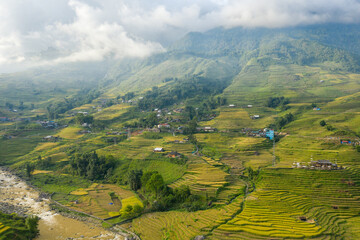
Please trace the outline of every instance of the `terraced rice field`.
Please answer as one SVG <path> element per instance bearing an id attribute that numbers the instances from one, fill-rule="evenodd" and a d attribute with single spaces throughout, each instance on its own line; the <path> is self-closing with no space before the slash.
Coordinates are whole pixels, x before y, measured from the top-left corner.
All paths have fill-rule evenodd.
<path id="1" fill-rule="evenodd" d="M 250 126 L 251 125 L 253 120 L 251 120 L 249 115 L 244 109 L 238 108 L 221 108 L 220 111 L 220 115 L 214 119 L 205 123 L 202 123 L 207 126 L 211 126 L 220 130 L 228 130 L 239 129 Z"/>
<path id="2" fill-rule="evenodd" d="M 1 234 L 4 234 L 8 229 L 9 231 L 10 227 L 6 226 L 1 223 L 0 224 L 0 237 L 1 239 Z"/>
<path id="3" fill-rule="evenodd" d="M 244 210 L 230 221 L 216 229 L 213 233 L 212 239 L 260 239 L 265 238 L 280 239 L 287 238 L 291 239 L 298 238 L 306 238 L 337 239 L 346 235 L 357 234 L 357 230 L 354 226 L 354 222 L 358 221 L 357 215 L 360 209 L 360 187 L 358 184 L 360 181 L 360 176 L 356 170 L 321 171 L 297 169 L 270 169 L 264 171 L 261 176 L 262 180 L 258 184 L 257 189 L 246 201 Z M 355 183 L 355 185 L 348 184 L 349 179 Z M 348 231 L 352 227 L 354 232 Z"/>
<path id="4" fill-rule="evenodd" d="M 123 224 L 122 226 L 134 231 L 144 240 L 172 239 L 177 240 L 192 239 L 198 235 L 206 235 L 210 233 L 212 229 L 232 218 L 232 217 L 240 208 L 242 198 L 238 197 L 229 204 L 218 208 L 216 208 L 194 212 L 176 211 L 151 213 L 143 215 L 138 218 L 133 220 L 131 224 Z"/>
<path id="5" fill-rule="evenodd" d="M 127 111 L 130 106 L 129 105 L 125 105 L 119 104 L 118 105 L 114 105 L 110 107 L 104 109 L 100 112 L 94 114 L 94 118 L 98 120 L 110 120 L 116 118 L 120 116 Z"/>
<path id="6" fill-rule="evenodd" d="M 78 134 L 79 131 L 83 129 L 76 127 L 67 127 L 63 129 L 55 136 L 58 136 L 65 139 L 70 139 L 72 140 L 80 138 L 84 135 L 80 134 Z"/>
<path id="7" fill-rule="evenodd" d="M 169 186 L 173 188 L 183 185 L 188 185 L 192 191 L 196 194 L 211 196 L 216 196 L 218 189 L 228 184 L 226 178 L 230 176 L 228 173 L 226 173 L 218 168 L 207 163 L 203 159 L 195 157 L 191 157 L 191 161 L 188 165 L 188 169 L 182 177 Z"/>

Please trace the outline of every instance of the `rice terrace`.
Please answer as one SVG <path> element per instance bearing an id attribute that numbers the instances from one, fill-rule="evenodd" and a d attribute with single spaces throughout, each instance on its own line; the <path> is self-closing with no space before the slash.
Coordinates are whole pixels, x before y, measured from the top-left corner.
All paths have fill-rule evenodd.
<path id="1" fill-rule="evenodd" d="M 279 240 L 286 239 L 345 240 L 360 239 L 360 26 L 358 1 L 329 1 L 326 7 L 320 2 L 261 1 L 205 1 L 162 2 L 94 0 L 66 0 L 52 2 L 30 0 L 22 4 L 4 0 L 0 5 L 0 74 L 0 240 L 100 239 L 135 240 Z"/>

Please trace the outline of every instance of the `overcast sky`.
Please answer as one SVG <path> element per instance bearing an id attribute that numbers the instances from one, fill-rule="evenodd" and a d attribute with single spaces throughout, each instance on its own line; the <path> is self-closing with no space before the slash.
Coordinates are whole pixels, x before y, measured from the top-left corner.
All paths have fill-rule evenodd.
<path id="1" fill-rule="evenodd" d="M 87 61 L 100 61 L 106 58 L 139 57 L 145 57 L 157 52 L 166 51 L 166 44 L 175 41 L 191 31 L 204 31 L 221 26 L 228 28 L 241 26 L 246 27 L 264 27 L 275 28 L 291 26 L 333 22 L 358 23 L 360 19 L 360 0 L 190 0 L 61 0 L 0 0 L 0 72 L 12 71 L 32 66 L 70 62 Z"/>

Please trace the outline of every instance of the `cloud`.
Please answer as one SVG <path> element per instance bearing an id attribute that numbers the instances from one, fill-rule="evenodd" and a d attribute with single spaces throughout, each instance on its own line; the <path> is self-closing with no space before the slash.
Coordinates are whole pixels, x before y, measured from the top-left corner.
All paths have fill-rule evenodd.
<path id="1" fill-rule="evenodd" d="M 292 26 L 325 23 L 360 23 L 360 5 L 359 0 L 211 0 L 155 0 L 151 1 L 141 0 L 126 1 L 122 0 L 27 0 L 19 1 L 3 0 L 0 3 L 0 71 L 10 71 L 14 69 L 47 64 L 53 64 L 65 62 L 92 61 L 100 61 L 107 58 L 140 57 L 145 57 L 155 53 L 164 51 L 164 46 L 180 38 L 190 31 L 204 31 L 220 26 L 228 28 L 237 27 L 259 27 L 276 28 Z"/>

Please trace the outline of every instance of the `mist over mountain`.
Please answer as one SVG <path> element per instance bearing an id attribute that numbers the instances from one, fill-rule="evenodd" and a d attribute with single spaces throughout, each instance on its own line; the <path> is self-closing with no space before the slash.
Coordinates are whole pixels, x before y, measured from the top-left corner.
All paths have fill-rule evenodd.
<path id="1" fill-rule="evenodd" d="M 33 67 L 63 63 L 111 60 L 129 57 L 143 58 L 157 53 L 166 51 L 168 47 L 190 32 L 205 32 L 215 28 L 223 27 L 227 29 L 242 27 L 249 30 L 257 28 L 277 29 L 300 26 L 311 26 L 315 24 L 328 24 L 332 29 L 331 24 L 358 24 L 360 19 L 360 4 L 357 0 L 305 1 L 264 0 L 250 1 L 206 1 L 202 0 L 190 1 L 151 1 L 138 0 L 129 2 L 112 0 L 65 0 L 57 0 L 49 2 L 44 0 L 28 0 L 21 2 L 6 0 L 0 3 L 0 72 L 10 72 L 19 71 Z M 328 43 L 335 40 L 327 39 Z"/>

